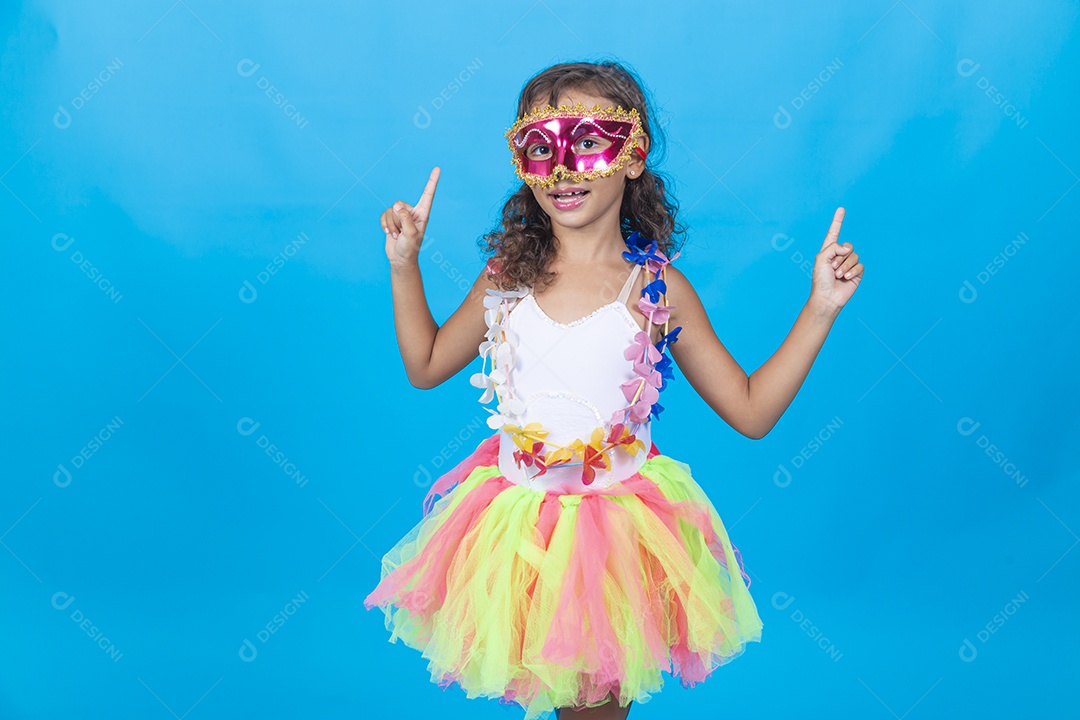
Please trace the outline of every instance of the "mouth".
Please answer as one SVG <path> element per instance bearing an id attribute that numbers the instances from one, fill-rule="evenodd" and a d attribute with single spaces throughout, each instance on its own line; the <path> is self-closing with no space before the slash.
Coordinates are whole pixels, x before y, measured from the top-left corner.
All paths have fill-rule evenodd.
<path id="1" fill-rule="evenodd" d="M 588 194 L 588 191 L 574 187 L 555 190 L 548 194 L 557 210 L 569 210 L 580 206 Z"/>

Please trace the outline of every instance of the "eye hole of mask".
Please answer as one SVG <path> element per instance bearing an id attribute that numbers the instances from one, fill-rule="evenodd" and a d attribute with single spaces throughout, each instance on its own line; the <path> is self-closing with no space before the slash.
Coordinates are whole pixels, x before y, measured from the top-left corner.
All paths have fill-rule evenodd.
<path id="1" fill-rule="evenodd" d="M 590 132 L 575 141 L 572 150 L 575 155 L 588 155 L 602 152 L 612 145 L 611 141 L 604 137 Z M 529 160 L 540 161 L 549 159 L 553 153 L 550 142 L 537 141 L 532 143 L 525 148 L 524 154 Z"/>

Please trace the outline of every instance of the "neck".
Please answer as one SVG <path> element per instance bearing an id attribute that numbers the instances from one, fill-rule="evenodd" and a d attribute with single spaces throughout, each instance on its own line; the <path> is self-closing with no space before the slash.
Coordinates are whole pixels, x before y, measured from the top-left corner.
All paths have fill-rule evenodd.
<path id="1" fill-rule="evenodd" d="M 597 227 L 598 223 L 580 227 L 565 227 L 553 222 L 552 231 L 559 244 L 558 254 L 560 262 L 574 264 L 582 264 L 609 261 L 627 248 L 621 233 L 618 224 L 605 223 L 603 228 Z"/>

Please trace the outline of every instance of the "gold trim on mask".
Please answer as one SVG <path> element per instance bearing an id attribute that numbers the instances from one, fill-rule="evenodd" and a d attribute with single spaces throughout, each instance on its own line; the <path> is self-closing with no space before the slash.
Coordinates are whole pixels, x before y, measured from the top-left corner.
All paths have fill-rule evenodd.
<path id="1" fill-rule="evenodd" d="M 572 107 L 564 104 L 555 108 L 548 104 L 518 118 L 505 134 L 512 155 L 510 163 L 514 165 L 517 176 L 527 184 L 534 187 L 551 188 L 560 178 L 576 182 L 610 176 L 621 169 L 635 148 L 639 146 L 637 138 L 641 133 L 640 117 L 635 107 L 625 111 L 621 106 L 609 106 L 603 110 L 598 103 L 591 110 L 578 101 Z M 591 117 L 596 119 L 628 122 L 632 124 L 628 139 L 612 164 L 602 170 L 572 171 L 561 164 L 555 165 L 548 176 L 525 172 L 514 141 L 514 137 L 522 126 L 541 120 L 562 117 Z"/>

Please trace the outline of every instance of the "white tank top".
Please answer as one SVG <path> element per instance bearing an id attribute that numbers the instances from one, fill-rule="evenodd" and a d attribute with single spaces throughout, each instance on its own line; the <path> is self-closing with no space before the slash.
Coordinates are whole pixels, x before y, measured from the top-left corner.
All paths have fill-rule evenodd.
<path id="1" fill-rule="evenodd" d="M 481 355 L 491 359 L 492 371 L 472 375 L 471 384 L 488 389 L 480 399 L 484 404 L 497 397 L 500 403 L 487 423 L 499 432 L 499 470 L 510 482 L 545 491 L 584 493 L 606 488 L 634 474 L 645 461 L 652 443 L 650 416 L 636 422 L 628 416 L 629 406 L 642 396 L 645 376 L 651 376 L 654 386 L 660 375 L 654 370 L 655 351 L 651 337 L 638 323 L 626 302 L 643 268 L 636 263 L 616 299 L 577 320 L 563 324 L 549 317 L 538 304 L 530 288 L 503 292 L 488 290 L 485 302 L 488 339 L 480 348 Z M 583 472 L 584 445 L 592 445 L 599 427 L 608 467 L 592 453 L 591 480 Z M 565 464 L 550 463 L 541 473 L 535 459 L 551 461 L 555 449 L 570 446 L 579 440 L 577 451 Z M 626 449 L 629 443 L 609 447 L 613 425 L 621 422 L 637 449 L 633 454 Z M 539 423 L 532 428 L 532 444 L 519 433 L 517 439 L 536 453 L 531 463 L 525 448 L 515 442 L 514 431 L 529 430 L 529 423 Z M 649 316 L 642 314 L 650 331 L 653 325 Z M 647 344 L 654 355 L 644 355 Z M 541 439 L 535 431 L 547 432 Z"/>

